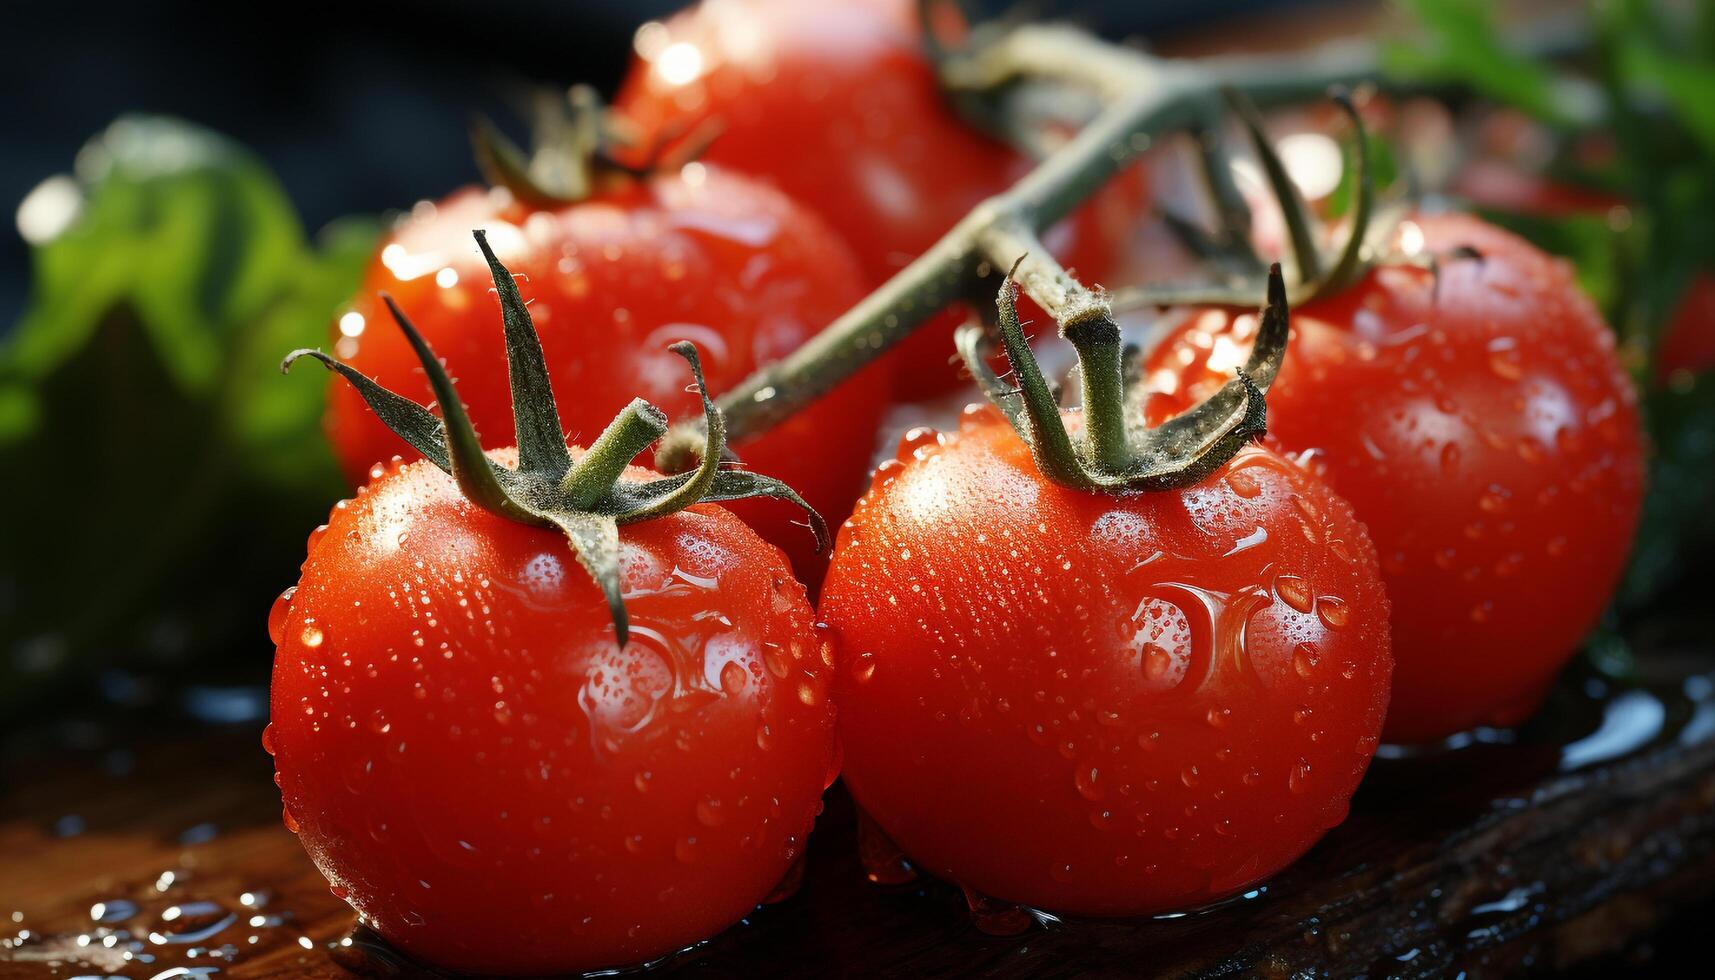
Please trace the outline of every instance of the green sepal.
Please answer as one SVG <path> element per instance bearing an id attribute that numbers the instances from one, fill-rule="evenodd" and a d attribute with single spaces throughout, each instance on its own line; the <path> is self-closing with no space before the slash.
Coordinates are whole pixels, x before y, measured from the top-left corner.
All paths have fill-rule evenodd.
<path id="1" fill-rule="evenodd" d="M 1316 227 L 1302 195 L 1267 136 L 1262 118 L 1255 105 L 1236 90 L 1228 90 L 1225 94 L 1230 105 L 1247 131 L 1266 178 L 1282 212 L 1282 217 L 1289 234 L 1299 285 L 1310 283 L 1322 279 L 1322 263 L 1316 240 Z"/>
<path id="2" fill-rule="evenodd" d="M 1015 286 L 1010 272 L 997 299 L 1001 339 L 1019 385 L 1007 386 L 988 366 L 986 333 L 974 324 L 962 328 L 955 337 L 968 369 L 1031 451 L 1041 473 L 1054 482 L 1080 490 L 1120 495 L 1180 488 L 1201 482 L 1232 458 L 1244 444 L 1266 432 L 1266 389 L 1273 383 L 1283 359 L 1291 322 L 1286 289 L 1278 263 L 1269 269 L 1266 300 L 1251 353 L 1235 378 L 1198 406 L 1153 429 L 1145 427 L 1138 403 L 1143 377 L 1137 348 L 1121 348 L 1118 359 L 1122 385 L 1118 395 L 1085 405 L 1085 413 L 1101 412 L 1122 415 L 1106 424 L 1123 426 L 1126 438 L 1122 459 L 1106 458 L 1088 437 L 1091 426 L 1086 420 L 1082 444 L 1075 443 L 1061 419 L 1058 406 L 1022 333 L 1013 296 Z M 1092 345 L 1080 345 L 1080 364 Z M 1085 384 L 1086 398 L 1093 388 Z"/>
<path id="3" fill-rule="evenodd" d="M 502 309 L 516 430 L 521 446 L 516 470 L 490 460 L 443 364 L 391 297 L 382 297 L 416 353 L 440 407 L 441 416 L 384 389 L 354 369 L 316 350 L 296 350 L 281 367 L 305 356 L 314 357 L 352 383 L 384 423 L 455 480 L 466 497 L 484 510 L 527 525 L 558 528 L 606 600 L 621 646 L 630 637 L 619 574 L 619 526 L 668 515 L 699 503 L 763 497 L 787 500 L 806 510 L 820 549 L 826 550 L 829 538 L 826 522 L 794 491 L 773 478 L 721 469 L 725 434 L 724 419 L 711 398 L 695 346 L 682 340 L 668 348 L 687 360 L 702 402 L 706 439 L 695 471 L 645 482 L 625 479 L 629 464 L 667 431 L 666 416 L 647 402 L 635 398 L 576 462 L 565 447 L 538 336 L 512 275 L 494 255 L 480 230 L 474 235 L 489 264 Z"/>
<path id="4" fill-rule="evenodd" d="M 386 426 L 439 468 L 450 471 L 450 464 L 442 421 L 426 408 L 385 388 L 352 367 L 319 350 L 306 348 L 293 351 L 284 358 L 280 366 L 282 373 L 287 373 L 297 361 L 305 357 L 316 359 L 326 368 L 339 374 L 352 385 L 370 408 Z"/>
<path id="5" fill-rule="evenodd" d="M 571 461 L 558 413 L 539 336 L 513 277 L 499 261 L 488 242 L 486 232 L 479 229 L 473 233 L 490 271 L 501 304 L 519 469 L 525 471 L 569 467 Z"/>

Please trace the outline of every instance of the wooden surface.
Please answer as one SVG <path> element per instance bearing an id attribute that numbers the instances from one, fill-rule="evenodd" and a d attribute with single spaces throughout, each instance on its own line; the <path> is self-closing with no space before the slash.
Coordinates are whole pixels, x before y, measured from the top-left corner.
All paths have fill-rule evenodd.
<path id="1" fill-rule="evenodd" d="M 1707 909 L 1715 896 L 1715 698 L 1708 652 L 1679 644 L 1645 653 L 1648 683 L 1630 693 L 1607 690 L 1583 669 L 1566 678 L 1538 721 L 1509 744 L 1479 744 L 1422 758 L 1378 759 L 1355 801 L 1351 819 L 1255 897 L 1177 919 L 1049 923 L 1009 937 L 978 932 L 955 889 L 931 880 L 884 888 L 866 882 L 855 856 L 855 814 L 837 787 L 813 837 L 803 889 L 703 946 L 656 969 L 672 975 L 769 975 L 1062 976 L 1123 972 L 1163 975 L 1382 976 L 1497 975 L 1614 963 L 1673 936 L 1674 917 Z M 13 746 L 0 771 L 0 979 L 186 976 L 171 970 L 214 966 L 230 979 L 421 974 L 392 956 L 365 953 L 366 938 L 342 945 L 353 916 L 327 889 L 279 820 L 278 797 L 254 728 L 243 726 L 154 736 L 77 735 L 85 750 Z M 224 921 L 232 922 L 197 943 L 154 942 L 149 934 Z M 101 929 L 89 916 L 95 902 L 134 901 L 138 913 Z M 175 925 L 161 916 L 174 905 L 192 910 Z"/>

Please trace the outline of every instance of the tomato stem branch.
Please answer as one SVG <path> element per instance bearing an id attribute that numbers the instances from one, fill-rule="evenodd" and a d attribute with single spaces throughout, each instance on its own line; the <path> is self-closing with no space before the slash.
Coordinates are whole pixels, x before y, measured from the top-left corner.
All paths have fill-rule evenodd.
<path id="1" fill-rule="evenodd" d="M 1070 276 L 1047 265 L 1047 252 L 1029 241 L 1064 217 L 1164 134 L 1206 124 L 1221 92 L 1231 89 L 1261 108 L 1322 97 L 1330 87 L 1376 82 L 1380 71 L 1377 48 L 1369 42 L 1343 41 L 1292 54 L 1184 60 L 1163 59 L 1100 39 L 1065 25 L 1026 24 L 993 36 L 969 51 L 946 53 L 939 67 L 949 87 L 990 91 L 1003 86 L 1028 91 L 1033 84 L 1093 93 L 1105 109 L 1013 186 L 979 205 L 915 260 L 792 354 L 753 373 L 718 399 L 732 442 L 740 443 L 770 429 L 886 352 L 934 314 L 971 294 L 973 282 L 1028 252 L 1019 282 L 1031 297 L 1059 319 L 1088 294 Z M 1582 30 L 1558 23 L 1530 32 L 1538 51 L 1564 51 L 1583 43 Z M 673 432 L 668 446 L 695 439 L 695 428 Z"/>

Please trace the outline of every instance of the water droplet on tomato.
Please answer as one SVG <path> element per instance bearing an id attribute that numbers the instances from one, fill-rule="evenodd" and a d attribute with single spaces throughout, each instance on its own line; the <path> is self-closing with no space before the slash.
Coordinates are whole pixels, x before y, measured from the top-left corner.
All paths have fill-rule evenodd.
<path id="1" fill-rule="evenodd" d="M 994 899 L 962 886 L 973 926 L 987 935 L 1002 936 L 1017 935 L 1030 929 L 1034 922 L 1028 911 L 1016 904 Z"/>
<path id="2" fill-rule="evenodd" d="M 314 625 L 306 625 L 300 636 L 300 640 L 303 646 L 312 649 L 319 647 L 324 640 L 324 633 L 320 628 Z"/>
<path id="3" fill-rule="evenodd" d="M 677 860 L 685 864 L 694 864 L 701 858 L 702 848 L 696 837 L 685 837 L 679 839 L 675 844 L 674 854 Z"/>
<path id="4" fill-rule="evenodd" d="M 1081 765 L 1074 772 L 1074 784 L 1078 793 L 1086 799 L 1093 802 L 1102 799 L 1105 795 L 1105 787 L 1101 782 L 1099 770 L 1095 766 Z"/>
<path id="5" fill-rule="evenodd" d="M 721 801 L 712 797 L 705 797 L 697 802 L 695 807 L 696 817 L 701 824 L 711 828 L 719 826 L 726 821 L 726 811 Z"/>
<path id="6" fill-rule="evenodd" d="M 738 696 L 748 684 L 750 679 L 749 672 L 740 664 L 736 661 L 728 661 L 720 670 L 720 681 L 723 691 L 729 696 Z"/>
<path id="7" fill-rule="evenodd" d="M 1310 679 L 1319 663 L 1320 657 L 1316 647 L 1308 642 L 1297 644 L 1294 650 L 1293 657 L 1293 665 L 1296 672 L 1301 678 Z"/>
<path id="8" fill-rule="evenodd" d="M 1248 471 L 1248 468 L 1237 468 L 1228 473 L 1226 480 L 1230 488 L 1237 496 L 1247 499 L 1254 498 L 1260 494 L 1262 485 L 1256 476 Z"/>
<path id="9" fill-rule="evenodd" d="M 271 722 L 266 724 L 261 737 L 261 744 L 264 750 L 271 756 L 276 755 L 275 732 L 274 724 Z"/>
<path id="10" fill-rule="evenodd" d="M 282 821 L 287 830 L 294 834 L 299 834 L 301 827 L 300 822 L 289 806 L 285 806 L 282 810 Z"/>
<path id="11" fill-rule="evenodd" d="M 1275 579 L 1275 591 L 1288 606 L 1302 613 L 1309 613 L 1313 608 L 1315 603 L 1314 594 L 1309 583 L 1301 577 L 1289 575 L 1281 575 Z"/>
<path id="12" fill-rule="evenodd" d="M 1331 629 L 1341 629 L 1349 622 L 1350 614 L 1350 608 L 1344 600 L 1334 596 L 1322 596 L 1317 601 L 1318 615 L 1326 626 Z"/>
<path id="13" fill-rule="evenodd" d="M 868 682 L 875 674 L 877 665 L 876 656 L 871 652 L 865 651 L 858 654 L 852 659 L 851 673 L 854 679 L 860 683 Z"/>
<path id="14" fill-rule="evenodd" d="M 272 643 L 278 646 L 283 642 L 285 625 L 297 587 L 294 585 L 281 592 L 272 605 L 268 619 L 268 634 Z"/>
<path id="15" fill-rule="evenodd" d="M 1311 766 L 1307 759 L 1302 758 L 1289 770 L 1288 779 L 1288 789 L 1295 794 L 1302 794 L 1308 791 L 1308 783 L 1311 772 Z"/>

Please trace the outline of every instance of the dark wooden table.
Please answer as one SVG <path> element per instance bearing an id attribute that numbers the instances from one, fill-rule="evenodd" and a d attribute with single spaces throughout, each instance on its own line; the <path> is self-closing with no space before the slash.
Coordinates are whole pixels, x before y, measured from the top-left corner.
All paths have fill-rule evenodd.
<path id="1" fill-rule="evenodd" d="M 1067 976 L 1126 972 L 1170 976 L 1382 976 L 1501 975 L 1623 965 L 1682 934 L 1681 918 L 1705 916 L 1715 897 L 1715 658 L 1700 639 L 1708 622 L 1691 619 L 1672 630 L 1679 637 L 1640 641 L 1641 686 L 1614 685 L 1583 666 L 1572 669 L 1536 723 L 1502 743 L 1483 742 L 1425 757 L 1378 759 L 1355 800 L 1351 819 L 1256 895 L 1184 917 L 1141 921 L 1051 922 L 1010 937 L 976 930 L 955 889 L 932 880 L 882 888 L 865 880 L 855 855 L 855 814 L 838 787 L 812 839 L 802 890 L 657 971 L 709 975 Z M 16 735 L 0 769 L 0 979 L 197 976 L 172 970 L 216 968 L 229 979 L 422 974 L 361 936 L 349 938 L 354 916 L 327 888 L 279 820 L 279 801 L 253 725 L 154 733 L 131 726 L 93 735 L 72 726 L 80 750 L 54 746 L 66 733 Z"/>

